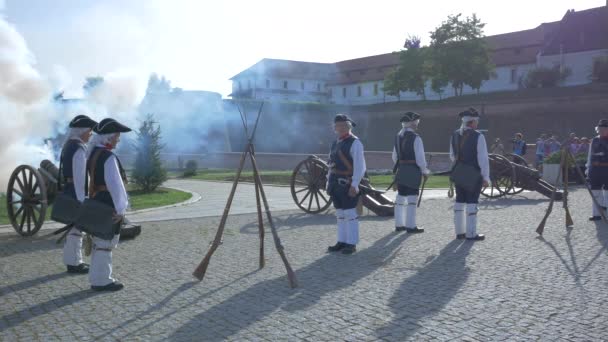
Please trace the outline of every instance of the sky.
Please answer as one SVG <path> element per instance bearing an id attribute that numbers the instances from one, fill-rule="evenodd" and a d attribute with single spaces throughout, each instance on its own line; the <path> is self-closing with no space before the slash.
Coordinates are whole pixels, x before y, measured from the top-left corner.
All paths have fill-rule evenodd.
<path id="1" fill-rule="evenodd" d="M 225 97 L 232 91 L 229 78 L 264 58 L 273 58 L 317 62 L 334 62 L 400 50 L 407 35 L 421 36 L 423 44 L 429 43 L 429 33 L 451 14 L 477 15 L 486 25 L 484 34 L 491 35 L 534 28 L 542 23 L 560 20 L 568 9 L 580 10 L 607 5 L 605 0 L 572 0 L 512 1 L 464 0 L 407 1 L 387 0 L 365 1 L 354 0 L 346 1 L 314 0 L 301 1 L 279 0 L 234 0 L 228 1 L 190 0 L 0 0 L 0 9 L 4 17 L 25 39 L 36 69 L 49 80 L 54 88 L 66 90 L 66 94 L 78 95 L 85 77 L 95 75 L 133 75 L 144 85 L 150 73 L 154 72 L 166 76 L 174 86 L 185 89 L 215 91 Z"/>

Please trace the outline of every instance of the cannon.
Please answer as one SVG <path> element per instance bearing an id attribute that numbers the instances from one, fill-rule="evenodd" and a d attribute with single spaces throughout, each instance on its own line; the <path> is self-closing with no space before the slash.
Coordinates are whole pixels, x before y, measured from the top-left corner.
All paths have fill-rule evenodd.
<path id="1" fill-rule="evenodd" d="M 529 167 L 526 161 L 520 156 L 511 154 L 507 155 L 513 159 L 511 160 L 505 156 L 497 154 L 489 154 L 490 170 L 490 177 L 491 181 L 489 187 L 482 190 L 482 196 L 489 198 L 497 198 L 521 193 L 525 190 L 538 192 L 548 198 L 550 198 L 554 188 L 551 184 L 542 179 L 538 170 Z M 563 196 L 563 191 L 556 191 L 556 200 L 562 200 Z"/>
<path id="2" fill-rule="evenodd" d="M 59 170 L 50 160 L 43 160 L 37 169 L 29 165 L 20 165 L 14 170 L 9 179 L 6 195 L 7 207 L 7 213 L 10 223 L 18 234 L 22 236 L 32 236 L 38 232 L 42 226 L 45 220 L 48 208 L 53 202 L 58 192 L 58 182 Z M 127 238 L 134 237 L 140 234 L 141 230 L 141 226 L 131 224 L 125 219 L 121 232 L 121 238 Z M 56 231 L 55 233 L 66 231 L 65 227 Z"/>
<path id="3" fill-rule="evenodd" d="M 331 204 L 331 200 L 325 192 L 329 167 L 325 161 L 314 155 L 307 158 L 296 165 L 291 176 L 290 185 L 292 197 L 297 206 L 306 213 L 315 214 L 322 212 L 328 209 Z M 384 194 L 384 192 L 376 189 L 371 185 L 368 178 L 364 177 L 361 182 L 359 187 L 363 206 L 364 206 L 379 216 L 394 216 L 394 202 Z"/>
<path id="4" fill-rule="evenodd" d="M 491 182 L 488 187 L 482 189 L 482 195 L 487 198 L 497 198 L 521 193 L 525 190 L 539 192 L 550 199 L 554 187 L 542 179 L 538 170 L 530 168 L 524 159 L 516 155 L 511 156 L 512 160 L 504 156 L 496 154 L 489 154 Z M 290 185 L 292 197 L 296 205 L 306 213 L 316 214 L 327 210 L 331 204 L 331 200 L 325 192 L 329 168 L 328 164 L 317 156 L 313 155 L 297 164 L 290 179 Z M 362 204 L 367 208 L 379 216 L 394 216 L 394 201 L 387 197 L 384 192 L 374 188 L 367 177 L 363 177 L 359 188 L 362 196 Z M 563 200 L 563 191 L 556 191 L 556 200 Z M 449 175 L 450 171 L 434 173 L 436 175 Z"/>

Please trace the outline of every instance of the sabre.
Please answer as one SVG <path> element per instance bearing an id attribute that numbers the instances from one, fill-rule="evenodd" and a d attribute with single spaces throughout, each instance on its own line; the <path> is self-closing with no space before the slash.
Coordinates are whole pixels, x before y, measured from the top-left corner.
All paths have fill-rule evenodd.
<path id="1" fill-rule="evenodd" d="M 417 204 L 417 208 L 420 207 L 422 197 L 425 187 L 425 185 L 428 179 L 428 176 L 423 176 L 423 182 L 422 184 L 420 193 Z M 433 155 L 431 154 L 429 157 L 428 165 L 429 164 L 430 164 Z"/>
<path id="2" fill-rule="evenodd" d="M 418 198 L 417 207 L 417 208 L 420 207 L 422 197 L 425 187 L 425 185 L 428 179 L 428 176 L 423 176 L 423 182 L 421 188 L 420 194 Z"/>

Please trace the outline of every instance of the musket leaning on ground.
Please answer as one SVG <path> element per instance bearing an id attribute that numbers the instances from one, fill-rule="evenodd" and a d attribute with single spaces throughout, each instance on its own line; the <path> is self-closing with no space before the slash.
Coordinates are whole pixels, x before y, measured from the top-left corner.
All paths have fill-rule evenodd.
<path id="1" fill-rule="evenodd" d="M 552 211 L 555 200 L 555 196 L 557 191 L 557 185 L 562 176 L 562 172 L 564 165 L 565 157 L 565 153 L 561 152 L 560 166 L 557 175 L 554 188 L 553 188 L 549 205 L 543 218 L 535 231 L 540 235 L 542 235 L 548 218 Z"/>

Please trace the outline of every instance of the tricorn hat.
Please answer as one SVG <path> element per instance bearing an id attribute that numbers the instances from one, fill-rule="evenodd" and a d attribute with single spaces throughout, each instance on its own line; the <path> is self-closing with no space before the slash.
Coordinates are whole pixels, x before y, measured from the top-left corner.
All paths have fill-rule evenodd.
<path id="1" fill-rule="evenodd" d="M 467 117 L 478 117 L 480 116 L 478 112 L 475 108 L 471 107 L 470 108 L 466 110 L 459 113 L 459 117 L 462 118 L 466 116 Z"/>
<path id="2" fill-rule="evenodd" d="M 88 128 L 93 129 L 97 124 L 97 122 L 93 120 L 89 117 L 85 115 L 78 115 L 72 119 L 69 124 L 70 129 L 71 128 Z"/>
<path id="3" fill-rule="evenodd" d="M 104 134 L 121 133 L 130 132 L 131 130 L 130 128 L 120 123 L 114 119 L 106 118 L 99 122 L 95 127 L 94 132 L 98 134 Z"/>
<path id="4" fill-rule="evenodd" d="M 404 114 L 403 115 L 400 120 L 400 122 L 411 122 L 417 120 L 421 117 L 421 115 L 417 113 L 409 111 Z"/>
<path id="5" fill-rule="evenodd" d="M 346 114 L 337 114 L 334 119 L 334 123 L 341 122 L 350 122 L 354 128 L 356 125 L 356 123 Z"/>

